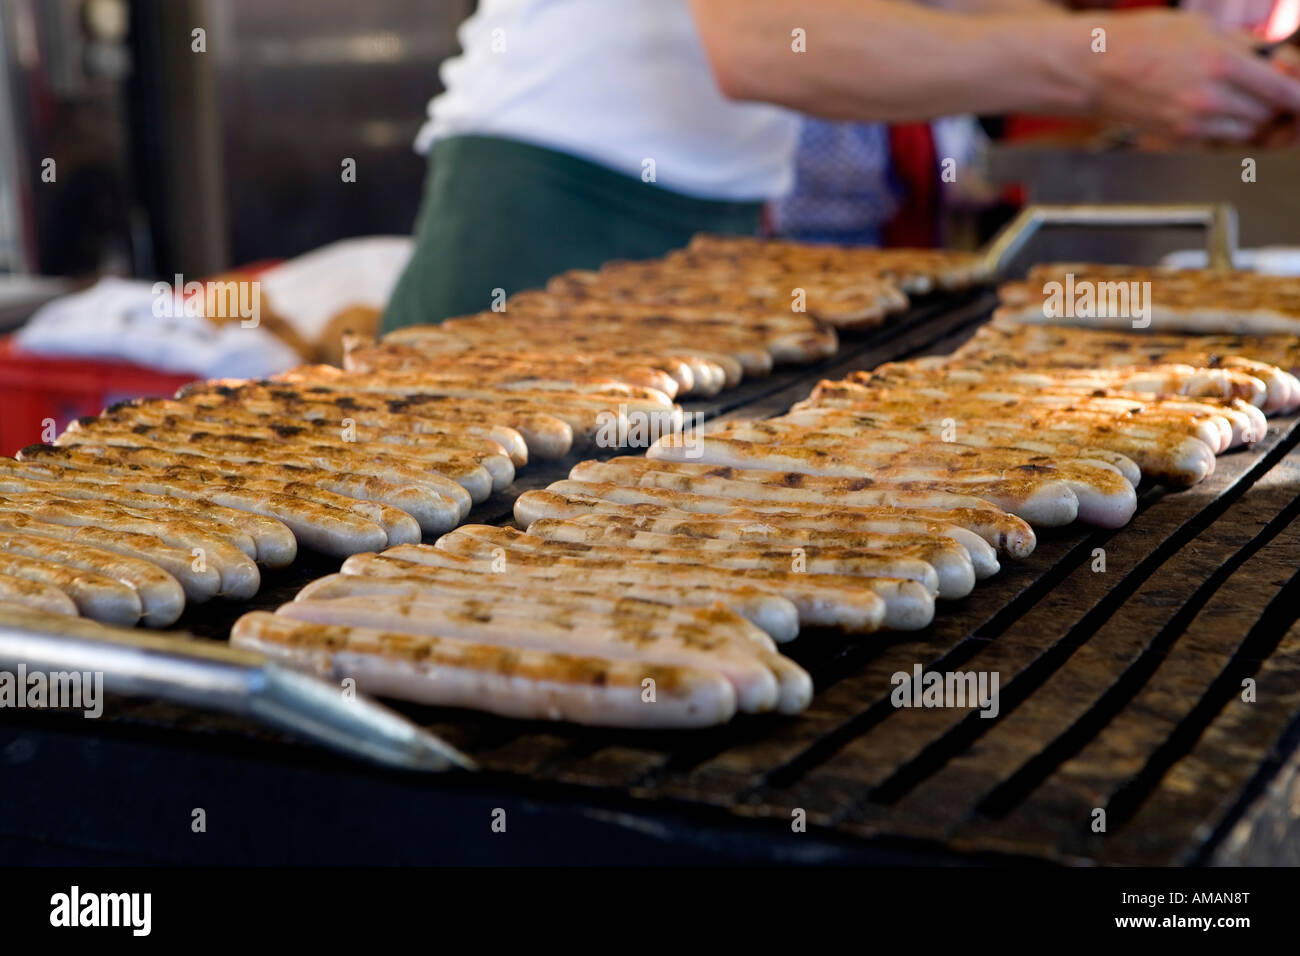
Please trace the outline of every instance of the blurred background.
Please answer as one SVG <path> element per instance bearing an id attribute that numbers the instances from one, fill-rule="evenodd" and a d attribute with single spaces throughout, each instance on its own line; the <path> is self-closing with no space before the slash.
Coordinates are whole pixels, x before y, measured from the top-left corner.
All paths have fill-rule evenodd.
<path id="1" fill-rule="evenodd" d="M 411 148 L 429 99 L 440 90 L 438 66 L 456 50 L 456 27 L 474 9 L 468 0 L 0 0 L 0 334 L 0 364 L 0 451 L 6 454 L 120 398 L 167 393 L 195 375 L 263 374 L 307 360 L 331 360 L 338 335 L 329 321 L 361 327 L 372 321 L 405 252 L 405 246 L 368 244 L 296 263 L 296 257 L 346 237 L 407 236 L 416 212 L 427 162 Z M 260 305 L 262 329 L 234 336 L 178 309 L 158 320 L 150 282 L 227 277 L 235 266 L 275 293 Z M 343 182 L 343 159 L 356 161 L 355 181 Z"/>
<path id="2" fill-rule="evenodd" d="M 473 9 L 467 0 L 0 0 L 0 138 L 0 271 L 69 276 L 106 272 L 140 275 L 203 275 L 264 258 L 293 256 L 343 236 L 409 232 L 425 167 L 411 146 L 430 97 L 439 90 L 438 64 L 456 50 L 455 28 Z M 58 188 L 42 188 L 42 161 L 54 159 Z M 357 159 L 356 183 L 340 183 L 342 157 Z M 195 28 L 204 29 L 204 53 L 193 51 Z"/>
<path id="3" fill-rule="evenodd" d="M 439 91 L 438 67 L 457 51 L 456 28 L 475 8 L 469 0 L 0 0 L 0 274 L 61 277 L 208 275 L 262 260 L 288 258 L 346 236 L 409 233 L 426 165 L 411 147 L 429 99 Z M 1291 189 L 1300 167 L 1295 150 L 1271 157 L 1267 173 L 1249 185 L 1240 179 L 1240 154 L 1142 152 L 1095 139 L 1087 128 L 1015 118 L 984 123 L 980 133 L 993 135 L 980 156 L 980 180 L 946 203 L 944 236 L 950 244 L 980 242 L 1019 201 L 1226 200 L 1239 204 L 1244 245 L 1281 243 L 1300 216 L 1300 190 Z M 1146 259 L 1187 238 L 1141 239 Z M 344 156 L 357 160 L 356 183 L 341 183 L 339 164 Z M 53 159 L 57 181 L 43 182 L 44 161 Z M 192 30 L 202 28 L 206 52 L 195 52 Z M 37 288 L 26 282 L 14 284 L 14 292 Z"/>

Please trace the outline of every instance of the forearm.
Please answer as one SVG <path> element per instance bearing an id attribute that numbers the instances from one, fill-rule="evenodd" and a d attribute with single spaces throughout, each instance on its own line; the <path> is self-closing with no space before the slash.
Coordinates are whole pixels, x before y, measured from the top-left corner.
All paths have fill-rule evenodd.
<path id="1" fill-rule="evenodd" d="M 976 16 L 935 11 L 892 0 L 690 0 L 721 89 L 734 99 L 766 101 L 827 118 L 867 121 L 909 121 L 962 112 L 1000 113 L 1017 112 L 1075 113 L 1089 110 L 1095 93 L 1085 67 L 1091 27 L 1072 16 Z M 792 30 L 803 29 L 807 52 L 792 51 Z"/>

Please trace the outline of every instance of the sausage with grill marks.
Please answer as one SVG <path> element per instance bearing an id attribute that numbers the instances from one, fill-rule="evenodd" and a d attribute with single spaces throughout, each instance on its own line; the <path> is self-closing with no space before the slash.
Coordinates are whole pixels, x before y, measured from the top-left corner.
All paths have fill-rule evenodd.
<path id="1" fill-rule="evenodd" d="M 616 597 L 596 589 L 564 589 L 555 587 L 554 581 L 527 586 L 514 581 L 502 587 L 503 576 L 454 572 L 443 568 L 436 574 L 372 577 L 341 573 L 317 580 L 300 591 L 295 600 L 382 595 L 402 595 L 439 594 L 447 596 L 471 596 L 494 601 L 505 599 L 524 603 L 576 607 L 601 614 L 624 613 L 634 621 L 646 617 L 708 625 L 710 640 L 723 635 L 758 658 L 776 677 L 779 690 L 776 709 L 783 713 L 795 713 L 805 708 L 812 697 L 812 682 L 806 671 L 784 656 L 776 653 L 772 638 L 746 617 L 722 605 L 683 605 L 680 599 L 686 592 L 682 589 L 670 596 L 655 593 L 655 589 L 640 588 L 637 598 Z M 741 619 L 754 626 L 736 627 Z"/>
<path id="2" fill-rule="evenodd" d="M 147 448 L 135 449 L 112 446 L 81 446 L 67 449 L 33 445 L 19 453 L 24 457 L 74 470 L 87 481 L 109 479 L 131 482 L 131 488 L 149 493 L 196 499 L 204 497 L 205 490 L 215 485 L 210 494 L 222 496 L 221 505 L 265 515 L 269 513 L 259 492 L 279 497 L 281 508 L 288 508 L 296 499 L 302 504 L 283 520 L 299 537 L 310 536 L 308 532 L 298 533 L 304 526 L 310 528 L 316 519 L 333 519 L 337 511 L 365 521 L 356 528 L 377 524 L 392 544 L 418 542 L 426 525 L 431 532 L 448 530 L 460 522 L 461 510 L 459 504 L 414 488 L 396 489 L 382 482 L 346 475 L 326 476 L 320 472 L 254 464 L 236 465 L 214 462 L 192 455 L 176 455 Z M 331 491 L 323 485 L 332 485 L 340 491 Z M 401 507 L 385 502 L 400 501 Z M 329 534 L 327 526 L 320 533 Z"/>
<path id="3" fill-rule="evenodd" d="M 147 425 L 144 432 L 110 427 L 110 423 L 93 433 L 86 430 L 66 431 L 56 439 L 56 446 L 97 450 L 105 448 L 121 449 L 137 455 L 140 451 L 185 456 L 184 462 L 234 470 L 235 474 L 253 471 L 248 466 L 257 466 L 258 472 L 285 474 L 288 480 L 298 480 L 356 497 L 370 498 L 366 492 L 372 479 L 378 479 L 383 489 L 412 487 L 456 501 L 464 515 L 476 500 L 472 494 L 485 494 L 490 490 L 491 477 L 476 465 L 466 473 L 475 485 L 474 493 L 452 478 L 428 469 L 418 469 L 373 458 L 365 459 L 333 448 L 291 449 L 257 441 L 233 443 L 212 437 L 191 435 L 184 440 L 156 434 L 151 438 Z M 331 474 L 340 476 L 338 480 L 331 480 Z"/>
<path id="4" fill-rule="evenodd" d="M 497 456 L 499 466 L 510 471 L 497 478 L 486 466 L 455 452 L 417 459 L 403 453 L 400 446 L 385 445 L 377 449 L 344 442 L 334 445 L 281 441 L 208 422 L 202 430 L 172 432 L 166 428 L 143 424 L 135 426 L 100 420 L 79 419 L 55 440 L 58 446 L 104 444 L 131 447 L 152 447 L 181 452 L 197 452 L 211 458 L 239 463 L 253 461 L 374 474 L 438 491 L 437 477 L 459 484 L 476 503 L 485 500 L 501 481 L 501 487 L 513 480 L 513 467 L 504 455 Z"/>
<path id="5" fill-rule="evenodd" d="M 877 482 L 925 483 L 954 490 L 1000 484 L 1005 489 L 995 502 L 1031 522 L 1052 526 L 1071 511 L 1082 520 L 1105 527 L 1121 527 L 1136 511 L 1136 493 L 1120 472 L 1101 462 L 1065 461 L 1000 449 L 960 449 L 945 445 L 927 446 L 902 453 L 888 452 L 880 454 L 848 444 L 822 443 L 806 435 L 802 441 L 761 442 L 728 438 L 665 435 L 646 452 L 649 459 L 674 461 L 695 460 L 737 467 L 769 468 L 851 478 L 868 477 Z"/>
<path id="6" fill-rule="evenodd" d="M 322 423 L 280 415 L 259 414 L 228 405 L 216 408 L 162 399 L 140 399 L 110 407 L 99 418 L 126 424 L 152 424 L 200 432 L 212 425 L 226 426 L 244 435 L 294 443 L 298 442 L 328 445 L 338 441 L 364 451 L 369 444 L 395 446 L 378 451 L 438 461 L 450 451 L 463 452 L 467 459 L 487 460 L 509 455 L 507 448 L 498 441 L 461 432 L 443 432 L 423 433 L 368 428 L 352 419 L 349 426 Z"/>
<path id="7" fill-rule="evenodd" d="M 78 608 L 68 594 L 53 585 L 38 579 L 12 575 L 0 571 L 0 605 L 18 605 L 52 615 L 73 616 L 78 615 Z M 0 563 L 5 559 L 0 556 Z"/>
<path id="8" fill-rule="evenodd" d="M 275 614 L 318 624 L 335 624 L 473 641 L 488 644 L 574 654 L 592 654 L 612 659 L 631 659 L 662 666 L 686 666 L 719 672 L 733 684 L 739 709 L 748 713 L 775 709 L 780 697 L 776 677 L 749 647 L 734 644 L 720 620 L 689 622 L 645 614 L 648 607 L 631 602 L 616 611 L 603 611 L 576 603 L 520 604 L 500 601 L 501 596 L 449 595 L 424 592 L 395 596 L 378 604 L 367 596 L 297 601 L 282 606 Z M 749 625 L 734 614 L 728 623 Z"/>
<path id="9" fill-rule="evenodd" d="M 168 545 L 157 537 L 140 533 L 108 530 L 90 525 L 72 526 L 40 520 L 18 512 L 0 512 L 0 531 L 36 535 L 68 543 L 83 544 L 154 564 L 181 584 L 187 599 L 195 603 L 201 603 L 219 595 L 222 585 L 221 576 L 213 567 L 194 567 L 194 558 L 190 553 Z"/>
<path id="10" fill-rule="evenodd" d="M 288 526 L 303 545 L 337 557 L 382 548 L 391 543 L 410 543 L 419 539 L 418 528 L 408 514 L 399 523 L 391 526 L 401 530 L 400 538 L 365 514 L 385 515 L 345 498 L 332 505 L 330 494 L 305 482 L 282 484 L 274 480 L 242 480 L 237 476 L 185 466 L 168 467 L 166 457 L 144 459 L 158 463 L 140 466 L 135 455 L 120 455 L 116 449 L 81 447 L 66 458 L 37 451 L 34 456 L 41 461 L 57 460 L 87 472 L 119 478 L 123 485 L 142 492 L 180 497 L 207 498 L 220 504 L 276 518 Z M 248 468 L 250 474 L 259 474 L 258 469 Z M 33 449 L 24 449 L 24 459 Z"/>
<path id="11" fill-rule="evenodd" d="M 209 565 L 217 575 L 218 588 L 216 595 L 235 600 L 245 600 L 255 595 L 260 587 L 260 573 L 248 552 L 256 552 L 251 540 L 241 533 L 218 537 L 181 518 L 160 519 L 101 502 L 64 500 L 49 501 L 45 494 L 0 496 L 0 520 L 28 516 L 39 521 L 69 528 L 86 528 L 114 534 L 132 534 L 140 537 L 128 539 L 136 549 L 147 547 L 159 556 L 148 560 L 175 562 L 175 557 L 147 543 L 152 539 L 189 559 L 190 577 L 177 579 L 190 586 L 190 594 L 201 600 L 207 586 L 205 571 Z M 175 566 L 162 565 L 176 577 Z"/>
<path id="12" fill-rule="evenodd" d="M 948 409 L 944 415 L 957 423 L 961 438 L 967 443 L 1008 443 L 1023 446 L 1036 441 L 1064 442 L 1094 449 L 1108 449 L 1133 462 L 1144 476 L 1173 486 L 1191 486 L 1215 471 L 1215 451 L 1200 439 L 1126 423 L 1094 423 L 1058 419 L 1044 415 L 1028 415 L 1012 421 L 987 417 L 989 409 L 975 409 L 968 415 Z M 876 410 L 861 412 L 835 408 L 811 408 L 788 414 L 781 419 L 795 424 L 855 428 L 916 441 L 921 435 L 934 436 L 936 424 L 934 413 L 923 410 Z M 1135 476 L 1125 473 L 1132 483 Z"/>
<path id="13" fill-rule="evenodd" d="M 625 559 L 641 565 L 659 565 L 676 568 L 679 576 L 732 571 L 746 574 L 746 579 L 762 586 L 780 584 L 790 590 L 778 590 L 798 605 L 799 585 L 815 577 L 818 584 L 836 580 L 842 588 L 856 588 L 876 594 L 886 604 L 881 624 L 892 629 L 911 630 L 927 626 L 933 617 L 938 578 L 933 566 L 914 558 L 892 559 L 807 549 L 806 570 L 798 570 L 799 557 L 788 549 L 757 549 L 727 554 L 705 554 L 689 549 L 646 551 L 627 548 L 545 542 L 522 533 L 486 526 L 465 526 L 440 538 L 435 547 L 472 557 L 488 557 L 502 547 L 511 555 L 526 553 L 545 558 L 560 556 L 599 561 Z"/>
<path id="14" fill-rule="evenodd" d="M 1029 478 L 996 478 L 981 480 L 967 474 L 960 480 L 902 480 L 895 474 L 844 476 L 813 474 L 800 471 L 726 465 L 623 457 L 604 462 L 583 461 L 570 470 L 571 479 L 613 483 L 775 503 L 801 502 L 855 506 L 910 503 L 920 507 L 985 507 L 1014 514 L 1033 524 L 1058 527 L 1078 519 L 1078 498 L 1064 482 L 1036 482 Z"/>
<path id="15" fill-rule="evenodd" d="M 856 634 L 873 633 L 882 627 L 886 609 L 885 601 L 856 581 L 833 575 L 804 574 L 698 566 L 692 567 L 687 577 L 678 566 L 639 559 L 638 555 L 603 557 L 590 552 L 585 556 L 555 553 L 545 555 L 508 549 L 488 544 L 488 557 L 473 558 L 432 546 L 406 545 L 388 549 L 384 556 L 437 567 L 491 572 L 497 561 L 504 557 L 508 573 L 551 574 L 566 572 L 589 581 L 608 580 L 611 575 L 621 582 L 629 575 L 648 584 L 676 586 L 687 584 L 708 588 L 747 587 L 784 597 L 796 606 L 801 625 L 824 627 Z M 909 582 L 927 594 L 923 586 Z"/>
<path id="16" fill-rule="evenodd" d="M 727 556 L 776 549 L 787 555 L 797 548 L 807 555 L 810 568 L 829 554 L 876 559 L 915 558 L 934 568 L 938 596 L 951 599 L 967 596 L 974 588 L 976 575 L 969 553 L 962 545 L 948 537 L 918 534 L 865 534 L 827 539 L 826 535 L 784 533 L 773 527 L 747 535 L 735 527 L 713 528 L 729 532 L 725 537 L 704 533 L 687 522 L 670 532 L 643 530 L 636 527 L 607 521 L 584 523 L 548 520 L 536 522 L 528 533 L 549 541 L 672 552 L 682 549 L 697 549 L 707 556 L 717 555 Z M 886 576 L 903 577 L 908 575 L 893 574 Z"/>
<path id="17" fill-rule="evenodd" d="M 134 489 L 129 481 L 71 469 L 0 459 L 0 493 L 40 493 L 77 500 L 102 501 L 130 508 L 140 513 L 164 515 L 173 514 L 202 525 L 216 525 L 246 534 L 253 543 L 253 555 L 258 563 L 274 568 L 288 566 L 296 556 L 297 544 L 291 531 L 282 521 L 248 511 L 225 507 L 205 498 L 187 498 L 144 492 Z"/>
<path id="18" fill-rule="evenodd" d="M 895 515 L 873 519 L 842 512 L 808 516 L 777 513 L 735 512 L 719 517 L 703 517 L 684 512 L 658 515 L 584 514 L 565 519 L 566 524 L 590 528 L 610 526 L 668 535 L 740 541 L 883 548 L 935 541 L 946 550 L 948 545 L 957 546 L 976 577 L 989 577 L 999 570 L 996 550 L 977 534 L 954 523 Z M 544 536 L 544 530 L 530 528 L 529 532 Z"/>
<path id="19" fill-rule="evenodd" d="M 403 441 L 410 437 L 448 435 L 469 436 L 497 443 L 518 467 L 528 464 L 529 445 L 520 431 L 506 425 L 482 424 L 471 421 L 438 421 L 386 411 L 377 411 L 302 401 L 276 401 L 250 396 L 241 400 L 217 394 L 198 394 L 178 403 L 198 416 L 209 415 L 225 416 L 231 413 L 265 416 L 270 419 L 286 419 L 319 427 L 342 429 L 346 420 L 384 434 L 386 441 Z"/>
<path id="20" fill-rule="evenodd" d="M 722 605 L 737 613 L 766 633 L 770 639 L 763 647 L 772 649 L 771 641 L 784 642 L 795 639 L 799 631 L 798 609 L 788 599 L 740 584 L 729 587 L 703 587 L 690 584 L 647 583 L 643 575 L 621 572 L 617 569 L 593 569 L 578 577 L 565 567 L 551 568 L 527 565 L 510 565 L 507 573 L 480 570 L 468 559 L 458 566 L 431 566 L 393 557 L 391 550 L 382 554 L 362 554 L 349 557 L 342 565 L 343 576 L 362 576 L 369 579 L 421 577 L 433 579 L 435 583 L 475 584 L 486 580 L 503 592 L 543 590 L 547 592 L 563 591 L 589 595 L 630 594 L 639 599 L 667 606 L 702 607 Z"/>
<path id="21" fill-rule="evenodd" d="M 984 578 L 998 572 L 997 552 L 1021 558 L 1031 553 L 1037 541 L 1029 525 L 1015 516 L 981 509 L 938 509 L 840 506 L 803 503 L 776 504 L 651 489 L 627 489 L 610 484 L 563 481 L 543 489 L 526 492 L 515 501 L 515 521 L 526 531 L 534 521 L 544 518 L 627 521 L 650 530 L 656 523 L 715 522 L 742 528 L 753 524 L 826 533 L 830 536 L 863 532 L 889 534 L 913 532 L 944 533 L 967 548 L 978 575 Z"/>
<path id="22" fill-rule="evenodd" d="M 636 661 L 491 646 L 468 641 L 301 622 L 263 612 L 254 612 L 239 619 L 231 630 L 231 643 L 312 667 L 319 673 L 337 678 L 352 676 L 363 691 L 438 706 L 468 707 L 514 718 L 564 720 L 582 724 L 621 727 L 686 728 L 726 723 L 736 713 L 735 689 L 725 677 L 713 670 L 649 665 Z M 645 681 L 653 681 L 654 701 L 645 699 Z"/>
<path id="23" fill-rule="evenodd" d="M 134 625 L 138 620 L 149 626 L 163 627 L 174 623 L 185 607 L 185 594 L 179 582 L 153 563 L 100 548 L 39 535 L 0 531 L 0 572 L 47 583 L 67 593 L 77 605 L 82 615 L 106 623 Z"/>
<path id="24" fill-rule="evenodd" d="M 296 415 L 312 420 L 352 417 L 357 421 L 375 427 L 387 427 L 392 416 L 409 423 L 413 432 L 466 426 L 491 429 L 500 425 L 517 432 L 525 441 L 529 454 L 545 459 L 561 458 L 569 454 L 575 435 L 569 423 L 528 403 L 509 398 L 496 401 L 459 399 L 435 396 L 388 397 L 333 388 L 299 388 L 286 384 L 250 382 L 229 380 L 190 384 L 178 391 L 177 397 L 187 402 L 208 405 L 214 402 L 233 403 L 253 409 Z"/>

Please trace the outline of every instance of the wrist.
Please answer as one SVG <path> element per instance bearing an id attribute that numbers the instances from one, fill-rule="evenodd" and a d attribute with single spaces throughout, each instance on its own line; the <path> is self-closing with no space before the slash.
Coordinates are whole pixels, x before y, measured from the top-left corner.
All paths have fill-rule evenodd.
<path id="1" fill-rule="evenodd" d="M 1032 109 L 1052 114 L 1075 115 L 1096 112 L 1102 99 L 1105 53 L 1093 50 L 1097 41 L 1093 31 L 1106 28 L 1107 17 L 1093 13 L 1072 13 L 1059 16 L 1036 18 L 1030 23 L 1020 19 L 1007 42 L 1014 44 L 1024 66 L 1024 74 L 1032 88 L 1029 94 L 1038 102 Z"/>

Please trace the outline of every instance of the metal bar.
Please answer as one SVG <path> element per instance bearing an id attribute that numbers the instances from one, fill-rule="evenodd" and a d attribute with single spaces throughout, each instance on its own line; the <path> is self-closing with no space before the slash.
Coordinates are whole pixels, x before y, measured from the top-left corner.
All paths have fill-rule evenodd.
<path id="1" fill-rule="evenodd" d="M 1025 247 L 1042 226 L 1113 227 L 1170 226 L 1201 227 L 1206 230 L 1207 253 L 1210 269 L 1232 269 L 1237 245 L 1237 215 L 1234 207 L 1227 203 L 1205 203 L 1201 204 L 1124 204 L 1032 205 L 1026 208 L 993 239 L 985 253 L 985 265 L 989 275 L 1002 275 L 1009 262 Z"/>
<path id="2" fill-rule="evenodd" d="M 29 186 L 20 171 L 29 167 L 30 160 L 27 154 L 29 130 L 20 126 L 17 112 L 15 83 L 9 65 L 14 60 L 10 49 L 12 28 L 11 21 L 15 14 L 22 16 L 27 13 L 0 2 L 0 134 L 11 146 L 0 152 L 0 273 L 27 273 L 31 271 L 32 257 L 28 242 L 30 204 L 24 202 Z"/>

